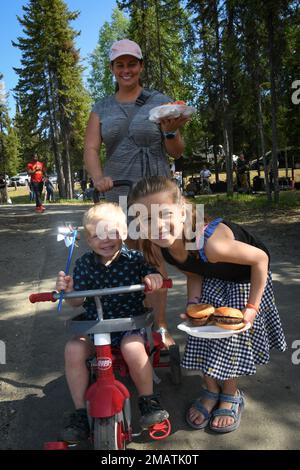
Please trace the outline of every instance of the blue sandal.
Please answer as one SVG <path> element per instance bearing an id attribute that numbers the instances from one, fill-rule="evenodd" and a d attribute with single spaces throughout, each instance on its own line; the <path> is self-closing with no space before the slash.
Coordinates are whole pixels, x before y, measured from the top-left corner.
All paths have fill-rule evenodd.
<path id="1" fill-rule="evenodd" d="M 212 412 L 209 413 L 206 407 L 202 404 L 200 400 L 204 398 L 211 399 L 216 401 L 216 407 L 219 400 L 219 393 L 217 393 L 211 392 L 205 389 L 203 389 L 199 398 L 196 399 L 189 407 L 186 413 L 186 421 L 190 427 L 200 430 L 200 429 L 204 429 L 209 423 L 212 416 Z M 190 419 L 189 414 L 190 410 L 192 407 L 196 409 L 198 411 L 203 415 L 205 419 L 204 420 L 201 424 L 196 424 Z"/>
<path id="2" fill-rule="evenodd" d="M 232 403 L 231 409 L 219 408 L 215 409 L 212 413 L 209 425 L 210 429 L 217 433 L 226 433 L 231 432 L 235 430 L 239 427 L 241 419 L 241 415 L 245 405 L 244 395 L 242 391 L 237 390 L 238 394 L 237 396 L 229 395 L 220 393 L 219 398 L 220 402 L 227 402 Z M 234 418 L 234 423 L 231 425 L 223 427 L 216 427 L 212 425 L 213 419 L 218 416 L 226 416 Z"/>

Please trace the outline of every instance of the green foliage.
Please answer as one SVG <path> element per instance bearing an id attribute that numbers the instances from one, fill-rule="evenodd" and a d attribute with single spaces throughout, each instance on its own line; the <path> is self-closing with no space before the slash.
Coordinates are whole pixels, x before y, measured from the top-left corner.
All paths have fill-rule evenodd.
<path id="1" fill-rule="evenodd" d="M 19 169 L 20 164 L 19 157 L 19 141 L 18 136 L 14 127 L 9 117 L 7 100 L 7 96 L 5 90 L 3 79 L 3 75 L 0 73 L 0 172 L 5 174 L 12 175 L 16 173 Z"/>
<path id="2" fill-rule="evenodd" d="M 117 1 L 118 6 L 128 11 L 130 18 L 129 36 L 139 44 L 143 52 L 144 66 L 143 83 L 145 87 L 162 91 L 174 99 L 192 100 L 194 94 L 193 75 L 194 71 L 193 66 L 192 30 L 188 20 L 188 16 L 179 0 L 168 0 L 162 1 L 151 0 L 147 1 Z"/>
<path id="3" fill-rule="evenodd" d="M 23 28 L 24 36 L 20 37 L 12 44 L 22 51 L 21 67 L 15 70 L 19 76 L 19 80 L 15 90 L 19 106 L 18 123 L 21 135 L 28 133 L 30 137 L 25 140 L 24 154 L 30 151 L 26 145 L 34 145 L 36 150 L 40 152 L 50 147 L 58 174 L 62 193 L 71 196 L 72 192 L 71 168 L 78 166 L 79 155 L 82 154 L 84 132 L 86 125 L 90 102 L 82 82 L 82 68 L 78 51 L 75 47 L 75 39 L 78 33 L 71 28 L 69 23 L 78 17 L 79 12 L 70 12 L 63 0 L 30 0 L 29 4 L 23 6 L 24 16 L 18 19 Z"/>
<path id="4" fill-rule="evenodd" d="M 111 72 L 109 66 L 109 51 L 113 42 L 126 38 L 128 33 L 129 20 L 116 7 L 112 14 L 112 19 L 110 23 L 106 22 L 104 24 L 100 29 L 98 42 L 96 47 L 90 56 L 90 61 L 91 71 L 88 80 L 89 91 L 92 97 L 95 102 L 108 95 L 113 94 L 115 89 Z"/>

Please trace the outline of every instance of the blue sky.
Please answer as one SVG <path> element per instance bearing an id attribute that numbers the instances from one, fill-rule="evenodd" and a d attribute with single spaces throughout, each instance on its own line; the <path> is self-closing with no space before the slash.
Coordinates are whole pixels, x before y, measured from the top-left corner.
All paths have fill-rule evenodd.
<path id="1" fill-rule="evenodd" d="M 11 116 L 13 116 L 15 111 L 15 105 L 11 90 L 14 88 L 17 83 L 18 78 L 12 67 L 19 67 L 21 55 L 19 49 L 13 47 L 11 43 L 12 40 L 16 41 L 18 36 L 22 35 L 21 27 L 15 15 L 23 16 L 22 6 L 27 4 L 28 0 L 1 0 L 0 39 L 0 72 L 3 73 L 6 90 L 9 94 L 8 102 Z M 81 35 L 77 39 L 77 47 L 81 49 L 81 58 L 83 59 L 95 48 L 98 38 L 99 30 L 105 21 L 110 21 L 113 9 L 116 5 L 116 0 L 64 0 L 70 11 L 79 10 L 81 13 L 79 18 L 70 24 L 76 31 L 81 31 Z"/>

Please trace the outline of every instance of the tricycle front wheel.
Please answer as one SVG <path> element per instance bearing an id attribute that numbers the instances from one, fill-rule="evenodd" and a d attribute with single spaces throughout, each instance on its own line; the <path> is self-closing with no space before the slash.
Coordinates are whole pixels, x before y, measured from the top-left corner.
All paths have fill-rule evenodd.
<path id="1" fill-rule="evenodd" d="M 123 412 L 108 418 L 96 418 L 94 421 L 94 435 L 93 439 L 94 443 L 94 450 L 125 450 L 126 444 L 126 437 L 124 417 Z"/>

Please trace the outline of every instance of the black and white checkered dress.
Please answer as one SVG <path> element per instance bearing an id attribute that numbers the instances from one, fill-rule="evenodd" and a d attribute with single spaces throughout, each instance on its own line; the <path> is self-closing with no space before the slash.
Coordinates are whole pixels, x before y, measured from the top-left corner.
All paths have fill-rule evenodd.
<path id="1" fill-rule="evenodd" d="M 189 336 L 182 362 L 184 368 L 202 371 L 205 375 L 221 380 L 226 380 L 245 375 L 251 375 L 256 373 L 256 365 L 268 363 L 271 349 L 275 348 L 281 351 L 286 350 L 286 343 L 277 308 L 274 299 L 271 272 L 269 272 L 268 279 L 260 305 L 260 310 L 251 329 L 242 333 L 234 335 L 228 338 L 216 339 L 206 339 Z M 215 307 L 226 306 L 243 309 L 249 298 L 250 283 L 239 283 L 213 278 L 204 278 L 200 302 L 214 305 Z"/>

